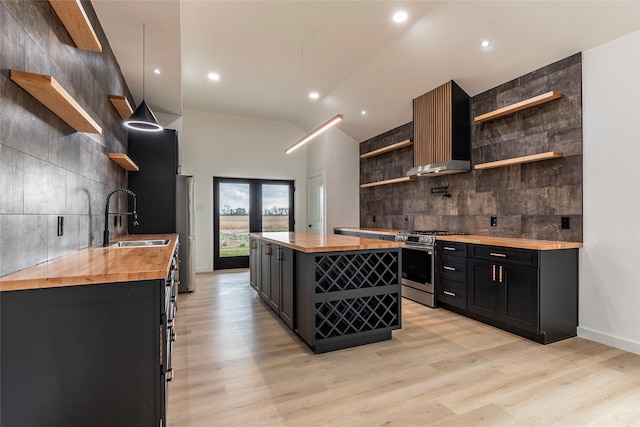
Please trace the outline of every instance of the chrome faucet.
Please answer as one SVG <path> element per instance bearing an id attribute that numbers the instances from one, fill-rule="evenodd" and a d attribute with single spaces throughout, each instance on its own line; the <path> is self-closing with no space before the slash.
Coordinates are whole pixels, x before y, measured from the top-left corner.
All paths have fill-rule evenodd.
<path id="1" fill-rule="evenodd" d="M 119 192 L 123 192 L 133 197 L 133 211 L 124 213 L 124 214 L 129 215 L 133 215 L 133 226 L 139 226 L 136 208 L 137 203 L 137 199 L 136 194 L 129 190 L 125 188 L 118 188 L 109 193 L 106 199 L 105 214 L 105 227 L 103 237 L 103 247 L 108 247 L 110 243 L 109 220 L 108 222 L 109 210 L 109 205 L 111 196 L 115 193 Z M 113 214 L 119 214 L 118 212 Z"/>

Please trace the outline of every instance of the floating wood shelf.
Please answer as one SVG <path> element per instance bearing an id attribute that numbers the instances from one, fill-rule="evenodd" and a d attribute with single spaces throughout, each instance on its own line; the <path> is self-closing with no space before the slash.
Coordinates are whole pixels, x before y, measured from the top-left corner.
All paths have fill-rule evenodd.
<path id="1" fill-rule="evenodd" d="M 365 188 L 384 185 L 402 182 L 411 181 L 415 180 L 417 178 L 413 177 L 399 177 L 401 178 L 396 178 L 387 180 L 374 182 L 363 184 L 360 185 L 361 188 Z"/>
<path id="2" fill-rule="evenodd" d="M 102 47 L 81 3 L 80 0 L 49 0 L 49 2 L 74 42 L 79 49 L 88 50 L 98 52 L 102 52 Z"/>
<path id="3" fill-rule="evenodd" d="M 409 139 L 402 141 L 382 148 L 365 153 L 360 155 L 361 160 L 379 155 L 395 150 L 412 145 L 414 143 Z"/>
<path id="4" fill-rule="evenodd" d="M 11 70 L 11 79 L 34 97 L 55 114 L 77 131 L 84 132 L 101 134 L 102 130 L 95 120 L 89 115 L 53 77 L 49 75 L 39 74 L 16 70 Z"/>
<path id="5" fill-rule="evenodd" d="M 139 171 L 139 167 L 125 154 L 121 153 L 109 153 L 108 157 L 119 165 L 124 169 L 128 171 Z"/>
<path id="6" fill-rule="evenodd" d="M 502 108 L 478 116 L 474 117 L 474 122 L 483 122 L 491 120 L 511 114 L 532 107 L 557 99 L 561 97 L 561 92 L 551 91 L 540 95 Z"/>
<path id="7" fill-rule="evenodd" d="M 548 152 L 525 156 L 503 160 L 479 164 L 474 165 L 474 169 L 488 169 L 533 162 L 545 160 L 562 157 L 562 152 Z"/>
<path id="8" fill-rule="evenodd" d="M 130 117 L 133 112 L 133 110 L 128 100 L 125 96 L 119 95 L 112 95 L 108 95 L 110 101 L 121 117 L 122 119 L 126 119 Z"/>

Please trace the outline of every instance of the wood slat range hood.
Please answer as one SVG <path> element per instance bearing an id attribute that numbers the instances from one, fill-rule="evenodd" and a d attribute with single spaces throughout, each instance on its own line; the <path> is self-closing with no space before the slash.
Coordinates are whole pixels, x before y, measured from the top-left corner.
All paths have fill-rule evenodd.
<path id="1" fill-rule="evenodd" d="M 470 171 L 470 103 L 469 96 L 452 80 L 438 87 L 413 100 L 414 118 L 414 167 L 408 171 L 407 176 L 434 176 Z"/>

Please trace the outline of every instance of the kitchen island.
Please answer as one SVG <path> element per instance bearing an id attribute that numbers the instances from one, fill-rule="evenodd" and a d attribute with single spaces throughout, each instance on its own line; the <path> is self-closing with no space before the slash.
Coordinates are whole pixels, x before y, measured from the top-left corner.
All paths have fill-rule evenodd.
<path id="1" fill-rule="evenodd" d="M 391 339 L 391 331 L 401 327 L 400 272 L 402 242 L 396 242 L 331 234 L 278 232 L 274 233 L 252 233 L 250 249 L 251 285 L 289 327 L 293 329 L 315 353 L 321 353 Z"/>
<path id="2" fill-rule="evenodd" d="M 0 414 L 0 424 L 10 426 L 62 425 L 69 426 L 108 425 L 166 425 L 167 382 L 172 378 L 171 357 L 177 283 L 177 256 L 178 236 L 174 234 L 132 235 L 116 240 L 167 240 L 165 245 L 140 247 L 95 247 L 82 250 L 0 278 Z"/>

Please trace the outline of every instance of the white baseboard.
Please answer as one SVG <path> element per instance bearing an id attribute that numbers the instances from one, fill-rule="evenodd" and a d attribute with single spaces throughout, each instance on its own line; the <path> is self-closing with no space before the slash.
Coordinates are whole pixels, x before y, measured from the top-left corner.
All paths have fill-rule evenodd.
<path id="1" fill-rule="evenodd" d="M 640 355 L 640 343 L 623 338 L 613 336 L 594 330 L 582 327 L 577 327 L 577 333 L 579 337 L 594 341 L 606 345 Z"/>

